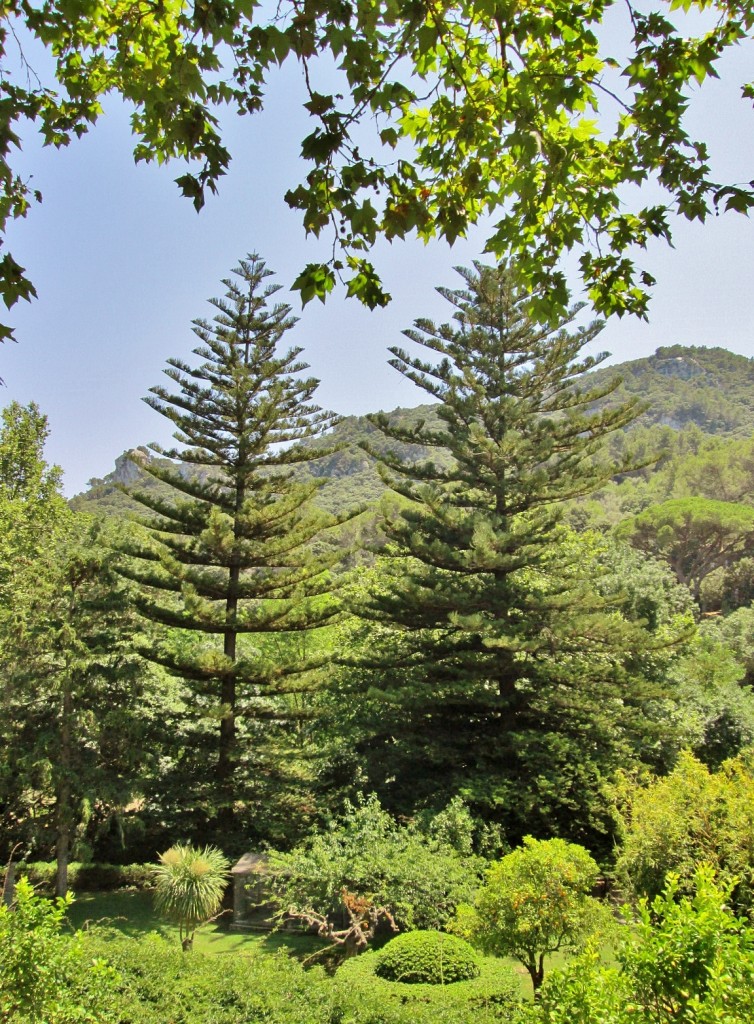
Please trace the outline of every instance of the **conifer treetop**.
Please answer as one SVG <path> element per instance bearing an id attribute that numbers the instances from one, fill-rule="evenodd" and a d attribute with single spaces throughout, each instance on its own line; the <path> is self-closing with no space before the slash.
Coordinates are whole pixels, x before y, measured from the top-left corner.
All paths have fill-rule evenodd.
<path id="1" fill-rule="evenodd" d="M 456 268 L 467 286 L 461 289 L 437 288 L 456 309 L 451 322 L 438 326 L 429 319 L 419 319 L 403 333 L 410 341 L 444 357 L 436 363 L 398 346 L 390 348 L 391 366 L 440 402 L 438 416 L 443 426 L 431 429 L 422 423 L 407 429 L 390 423 L 382 414 L 371 419 L 386 434 L 401 442 L 448 450 L 453 459 L 448 463 L 405 464 L 400 456 L 380 455 L 391 487 L 409 498 L 415 497 L 417 482 L 442 481 L 452 486 L 443 499 L 488 508 L 493 493 L 496 510 L 512 516 L 589 492 L 620 469 L 600 454 L 603 437 L 630 424 L 643 409 L 637 397 L 618 403 L 607 401 L 620 384 L 619 377 L 593 385 L 584 375 L 604 361 L 608 354 L 582 355 L 583 350 L 603 329 L 600 320 L 572 329 L 582 305 L 575 305 L 555 324 L 540 323 L 529 316 L 530 296 L 513 268 L 505 262 L 494 268 L 475 263 L 473 269 Z"/>

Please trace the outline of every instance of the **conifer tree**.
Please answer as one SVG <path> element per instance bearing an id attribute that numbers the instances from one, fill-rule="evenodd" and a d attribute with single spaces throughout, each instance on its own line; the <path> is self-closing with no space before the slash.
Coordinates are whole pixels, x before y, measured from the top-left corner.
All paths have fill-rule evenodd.
<path id="1" fill-rule="evenodd" d="M 146 727 L 151 677 L 131 648 L 137 624 L 101 526 L 86 516 L 72 513 L 59 491 L 61 471 L 45 462 L 43 454 L 48 422 L 33 403 L 26 408 L 13 403 L 3 411 L 0 437 L 0 713 L 0 852 L 5 858 L 16 843 L 26 859 L 47 858 L 54 849 L 57 862 L 56 893 L 66 894 L 68 863 L 76 841 L 93 821 L 110 821 L 135 794 L 150 746 Z"/>
<path id="2" fill-rule="evenodd" d="M 275 695 L 307 688 L 301 674 L 312 665 L 293 658 L 274 664 L 251 642 L 256 637 L 317 629 L 335 615 L 328 569 L 333 559 L 313 553 L 311 543 L 333 521 L 310 504 L 318 484 L 295 474 L 297 464 L 317 458 L 321 450 L 307 446 L 306 452 L 292 443 L 319 436 L 335 419 L 311 402 L 318 380 L 300 375 L 307 368 L 297 347 L 279 355 L 276 346 L 295 322 L 288 305 L 269 302 L 279 286 L 264 283 L 270 274 L 259 257 L 251 254 L 225 282 L 226 297 L 211 300 L 217 312 L 212 321 L 194 320 L 194 331 L 200 340 L 194 365 L 172 358 L 165 372 L 173 387 L 154 386 L 146 402 L 174 423 L 177 448 L 150 447 L 161 458 L 141 460 L 144 469 L 166 487 L 129 492 L 153 514 L 141 518 L 142 539 L 132 545 L 128 575 L 139 584 L 138 607 L 144 616 L 166 627 L 195 634 L 196 642 L 183 642 L 184 633 L 166 632 L 164 642 L 146 654 L 194 687 L 197 713 L 218 723 L 210 774 L 216 822 L 226 828 L 231 824 L 232 805 L 242 797 L 237 767 L 244 752 L 238 738 L 239 721 L 245 723 L 247 744 L 256 720 L 284 718 L 286 701 L 270 702 Z"/>
<path id="3" fill-rule="evenodd" d="M 582 790 L 594 788 L 595 765 L 586 752 L 604 748 L 615 727 L 612 713 L 633 700 L 626 660 L 639 631 L 606 607 L 590 584 L 588 547 L 559 523 L 564 501 L 590 492 L 617 470 L 602 447 L 606 436 L 630 423 L 640 410 L 636 401 L 610 402 L 617 381 L 596 386 L 583 376 L 606 357 L 582 354 L 600 329 L 599 323 L 568 332 L 579 307 L 555 327 L 540 325 L 526 315 L 529 298 L 510 267 L 460 269 L 466 288 L 439 291 L 456 308 L 452 323 L 439 326 L 422 319 L 405 336 L 437 358 L 433 362 L 395 346 L 390 364 L 439 402 L 436 422 L 404 428 L 380 414 L 372 419 L 398 445 L 390 454 L 379 456 L 386 480 L 405 499 L 386 512 L 385 528 L 393 552 L 362 599 L 361 614 L 372 623 L 361 665 L 369 682 L 368 701 L 381 692 L 382 712 L 362 747 L 393 783 L 381 792 L 394 809 L 408 810 L 405 801 L 441 801 L 459 791 L 484 813 L 502 815 L 510 830 L 532 831 L 537 817 L 555 827 L 560 814 L 563 834 L 579 838 L 574 822 Z M 427 446 L 438 454 L 419 464 L 402 459 L 402 444 Z"/>
<path id="4" fill-rule="evenodd" d="M 138 793 L 143 769 L 151 756 L 148 724 L 155 680 L 133 649 L 139 624 L 128 599 L 127 589 L 115 570 L 116 556 L 102 536 L 103 525 L 76 513 L 65 531 L 59 529 L 53 548 L 36 562 L 37 578 L 34 599 L 16 613 L 7 638 L 14 643 L 14 657 L 4 665 L 5 699 L 13 710 L 14 734 L 9 747 L 24 784 L 21 793 L 22 818 L 16 828 L 28 845 L 45 855 L 54 844 L 56 863 L 56 895 L 66 895 L 68 863 L 91 817 L 101 820 L 116 815 Z"/>

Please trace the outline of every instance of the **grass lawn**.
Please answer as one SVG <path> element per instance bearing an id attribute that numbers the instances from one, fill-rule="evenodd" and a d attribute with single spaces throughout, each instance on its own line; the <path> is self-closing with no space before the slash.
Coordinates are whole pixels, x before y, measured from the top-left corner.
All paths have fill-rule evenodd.
<path id="1" fill-rule="evenodd" d="M 147 892 L 124 890 L 111 892 L 79 893 L 68 913 L 68 921 L 73 930 L 96 924 L 102 924 L 135 938 L 153 931 L 178 944 L 178 928 L 163 921 L 154 913 L 152 895 Z M 194 949 L 203 953 L 233 953 L 250 955 L 261 951 L 270 953 L 286 946 L 297 957 L 307 956 L 326 944 L 319 937 L 288 932 L 238 932 L 229 930 L 230 912 L 213 923 L 204 926 L 197 931 L 194 942 Z"/>

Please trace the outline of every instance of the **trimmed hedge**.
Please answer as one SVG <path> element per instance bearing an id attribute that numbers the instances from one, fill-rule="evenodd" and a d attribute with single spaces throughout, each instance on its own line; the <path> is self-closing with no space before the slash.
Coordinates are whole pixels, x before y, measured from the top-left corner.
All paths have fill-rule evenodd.
<path id="1" fill-rule="evenodd" d="M 479 957 L 479 977 L 446 985 L 393 982 L 377 976 L 378 952 L 368 952 L 346 961 L 337 971 L 334 980 L 334 1001 L 335 1019 L 341 1024 L 471 1024 L 511 1024 L 526 1019 L 532 1006 L 524 1000 L 521 983 L 510 966 L 499 959 L 488 957 Z"/>
<path id="2" fill-rule="evenodd" d="M 331 1012 L 331 984 L 321 969 L 307 971 L 284 951 L 273 954 L 243 955 L 205 955 L 197 952 L 183 953 L 177 942 L 169 942 L 154 934 L 135 939 L 110 930 L 95 928 L 83 933 L 82 946 L 90 957 L 104 960 L 114 969 L 118 1013 L 98 1020 L 98 1024 L 244 1024 L 335 1024 Z"/>
<path id="3" fill-rule="evenodd" d="M 154 884 L 154 867 L 150 865 L 134 864 L 130 865 L 86 864 L 71 862 L 68 867 L 68 879 L 71 889 L 85 892 L 108 891 L 129 887 L 143 890 L 152 888 Z M 42 891 L 53 893 L 56 873 L 56 862 L 20 862 L 15 865 L 16 871 L 16 878 L 27 877 L 31 883 Z M 4 879 L 4 869 L 0 874 L 0 887 Z"/>
<path id="4" fill-rule="evenodd" d="M 479 955 L 464 939 L 438 931 L 410 931 L 397 936 L 378 952 L 375 972 L 378 977 L 391 981 L 407 984 L 446 984 L 473 979 L 479 976 L 480 970 Z"/>

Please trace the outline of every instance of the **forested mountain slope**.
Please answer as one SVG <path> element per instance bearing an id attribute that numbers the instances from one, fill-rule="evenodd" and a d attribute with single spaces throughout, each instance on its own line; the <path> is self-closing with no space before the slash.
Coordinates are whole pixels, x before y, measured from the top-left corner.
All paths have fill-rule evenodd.
<path id="1" fill-rule="evenodd" d="M 649 407 L 639 423 L 644 426 L 659 424 L 678 429 L 694 424 L 706 433 L 723 435 L 746 436 L 754 433 L 754 360 L 717 347 L 712 348 L 675 346 L 659 348 L 653 356 L 623 363 L 595 371 L 595 379 L 608 378 L 618 373 L 624 380 L 617 394 L 637 394 L 647 401 Z"/>
<path id="2" fill-rule="evenodd" d="M 754 360 L 719 348 L 675 346 L 661 348 L 652 356 L 597 370 L 594 375 L 598 380 L 622 376 L 623 382 L 612 400 L 619 400 L 628 395 L 640 395 L 649 407 L 632 428 L 631 445 L 638 444 L 647 456 L 664 450 L 667 454 L 661 466 L 667 467 L 668 456 L 696 455 L 701 442 L 699 432 L 722 439 L 744 439 L 754 434 Z M 309 465 L 308 472 L 326 481 L 317 501 L 333 513 L 377 501 L 385 490 L 370 455 L 359 446 L 363 443 L 379 451 L 392 445 L 365 417 L 346 416 L 327 436 L 333 453 Z M 89 490 L 71 500 L 74 508 L 120 513 L 136 507 L 117 486 L 136 483 L 145 488 L 160 487 L 154 480 L 141 473 L 127 452 L 117 459 L 115 470 L 104 478 L 91 480 Z M 408 426 L 434 416 L 433 406 L 421 405 L 411 409 L 397 409 L 389 414 Z M 419 446 L 414 446 L 408 457 L 420 459 L 427 453 Z M 621 449 L 627 441 L 622 437 L 615 439 L 614 446 Z"/>

